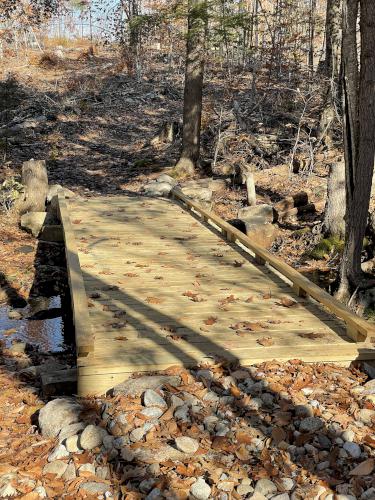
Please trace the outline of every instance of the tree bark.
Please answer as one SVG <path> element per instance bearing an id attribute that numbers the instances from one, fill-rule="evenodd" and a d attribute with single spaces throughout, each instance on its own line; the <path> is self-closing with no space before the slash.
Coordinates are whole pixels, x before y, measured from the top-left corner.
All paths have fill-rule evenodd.
<path id="1" fill-rule="evenodd" d="M 340 298 L 347 298 L 355 287 L 363 285 L 361 266 L 361 253 L 367 222 L 375 155 L 375 52 L 374 48 L 375 32 L 375 2 L 371 0 L 360 0 L 361 14 L 360 22 L 361 44 L 360 73 L 358 73 L 357 41 L 356 36 L 356 23 L 358 11 L 358 0 L 345 0 L 344 17 L 343 55 L 344 71 L 344 106 L 346 182 L 346 197 L 347 203 L 345 245 L 341 271 L 341 282 L 338 294 Z"/>
<path id="2" fill-rule="evenodd" d="M 182 175 L 193 175 L 198 164 L 200 153 L 200 140 L 202 108 L 202 99 L 205 53 L 205 46 L 207 26 L 207 0 L 188 0 L 188 27 L 185 78 L 183 119 L 183 141 L 180 159 L 176 166 L 176 171 Z"/>
<path id="3" fill-rule="evenodd" d="M 25 192 L 17 207 L 20 214 L 31 212 L 45 211 L 45 206 L 48 189 L 48 179 L 45 160 L 30 160 L 23 163 L 22 172 L 22 183 L 25 187 Z"/>
<path id="4" fill-rule="evenodd" d="M 327 88 L 324 108 L 320 120 L 318 136 L 318 141 L 330 136 L 329 132 L 331 125 L 335 118 L 337 113 L 337 108 L 340 108 L 340 86 L 341 56 L 342 30 L 341 26 L 342 22 L 342 0 L 328 0 L 326 14 L 326 51 L 324 69 L 324 75 L 329 79 Z"/>
<path id="5" fill-rule="evenodd" d="M 345 176 L 345 166 L 343 162 L 331 164 L 328 181 L 327 192 L 327 198 L 323 226 L 324 232 L 326 236 L 336 236 L 341 239 L 344 238 L 345 232 L 345 215 L 346 199 Z"/>

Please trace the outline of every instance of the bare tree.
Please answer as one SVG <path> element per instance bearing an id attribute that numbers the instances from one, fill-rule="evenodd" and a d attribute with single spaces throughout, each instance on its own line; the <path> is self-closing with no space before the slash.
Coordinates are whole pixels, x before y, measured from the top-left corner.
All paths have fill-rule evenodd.
<path id="1" fill-rule="evenodd" d="M 368 215 L 369 204 L 374 166 L 375 148 L 375 101 L 374 97 L 375 83 L 375 53 L 374 49 L 375 31 L 375 2 L 371 0 L 344 0 L 343 17 L 343 39 L 342 52 L 343 62 L 344 128 L 344 136 L 346 175 L 346 220 L 345 245 L 341 271 L 341 280 L 338 296 L 343 300 L 347 300 L 354 288 L 369 285 L 363 278 L 361 267 L 361 255 Z M 357 23 L 359 4 L 360 6 L 360 33 L 361 45 L 359 66 L 357 46 Z"/>
<path id="2" fill-rule="evenodd" d="M 185 77 L 183 123 L 183 140 L 181 156 L 175 168 L 177 175 L 193 175 L 196 167 L 199 161 L 200 151 L 201 118 L 202 114 L 202 98 L 205 56 L 205 47 L 207 27 L 207 0 L 188 0 L 188 23 L 187 44 Z"/>

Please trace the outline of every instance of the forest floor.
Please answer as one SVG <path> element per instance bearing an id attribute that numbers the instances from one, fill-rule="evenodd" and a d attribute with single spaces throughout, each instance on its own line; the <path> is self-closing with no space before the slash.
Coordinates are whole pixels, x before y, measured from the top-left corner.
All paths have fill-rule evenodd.
<path id="1" fill-rule="evenodd" d="M 348 369 L 321 364 L 307 365 L 296 360 L 286 363 L 271 362 L 245 370 L 219 364 L 201 367 L 204 371 L 171 369 L 166 373 L 180 381 L 164 385 L 154 406 L 147 404 L 143 390 L 132 393 L 123 388 L 116 396 L 82 400 L 78 416 L 71 421 L 92 426 L 93 446 L 80 443 L 59 446 L 57 437 L 38 432 L 38 413 L 48 400 L 41 393 L 40 375 L 47 365 L 73 367 L 72 351 L 64 345 L 55 350 L 39 342 L 18 350 L 10 340 L 31 340 L 41 321 L 54 321 L 53 316 L 44 318 L 33 308 L 33 321 L 14 317 L 8 325 L 8 313 L 25 306 L 30 295 L 45 297 L 44 283 L 51 297 L 63 294 L 66 284 L 60 247 L 38 245 L 33 237 L 19 229 L 11 212 L 2 212 L 0 222 L 0 303 L 7 304 L 5 322 L 0 323 L 3 338 L 0 359 L 1 409 L 5 409 L 0 418 L 0 498 L 113 498 L 141 499 L 217 498 L 224 500 L 247 498 L 284 500 L 315 499 L 375 499 L 374 469 L 375 465 L 375 388 L 372 382 L 365 385 L 367 376 L 355 368 Z M 164 123 L 181 120 L 183 71 L 168 72 L 165 64 L 155 58 L 139 81 L 128 75 L 114 53 L 102 52 L 91 59 L 81 50 L 70 49 L 60 61 L 46 59 L 41 67 L 39 53 L 30 53 L 21 60 L 10 58 L 2 62 L 0 89 L 0 125 L 17 132 L 1 138 L 0 182 L 20 175 L 23 160 L 46 159 L 50 184 L 59 183 L 83 196 L 106 194 L 117 195 L 140 190 L 146 182 L 164 172 L 168 173 L 178 157 L 179 143 L 151 145 Z M 319 221 L 324 207 L 328 165 L 340 157 L 338 148 L 328 151 L 316 148 L 314 170 L 307 165 L 303 174 L 290 174 L 289 163 L 301 112 L 300 98 L 280 89 L 270 90 L 269 102 L 261 93 L 262 111 L 247 112 L 255 107 L 249 96 L 250 81 L 244 74 L 226 81 L 210 69 L 205 90 L 203 121 L 203 157 L 215 162 L 215 175 L 228 176 L 245 160 L 259 168 L 255 174 L 259 201 L 274 201 L 301 191 L 307 191 L 318 212 L 278 228 L 279 235 L 271 250 L 292 265 L 306 271 L 327 270 L 327 260 L 315 261 L 308 256 L 311 228 Z M 238 209 L 246 205 L 246 192 L 233 175 L 231 187 L 215 196 L 213 209 L 226 219 L 236 219 Z M 308 155 L 305 134 L 299 155 L 302 165 Z M 19 323 L 25 326 L 25 336 L 20 335 Z M 181 437 L 190 438 L 177 445 L 175 439 Z M 51 276 L 51 267 L 62 269 Z M 220 129 L 220 145 L 215 141 Z"/>

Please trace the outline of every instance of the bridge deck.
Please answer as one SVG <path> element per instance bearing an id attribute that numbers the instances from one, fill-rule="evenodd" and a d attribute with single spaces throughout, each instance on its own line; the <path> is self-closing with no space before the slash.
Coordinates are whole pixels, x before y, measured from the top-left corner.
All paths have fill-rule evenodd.
<path id="1" fill-rule="evenodd" d="M 368 343 L 357 343 L 348 337 L 344 323 L 335 318 L 310 299 L 298 296 L 285 278 L 267 266 L 259 264 L 247 249 L 227 240 L 218 230 L 190 214 L 176 201 L 133 196 L 91 198 L 85 201 L 60 200 L 60 210 L 64 229 L 77 339 L 79 393 L 102 393 L 125 379 L 132 372 L 162 370 L 172 365 L 194 365 L 215 356 L 245 365 L 273 358 L 282 359 L 298 358 L 310 361 L 350 361 L 354 359 L 374 357 Z"/>

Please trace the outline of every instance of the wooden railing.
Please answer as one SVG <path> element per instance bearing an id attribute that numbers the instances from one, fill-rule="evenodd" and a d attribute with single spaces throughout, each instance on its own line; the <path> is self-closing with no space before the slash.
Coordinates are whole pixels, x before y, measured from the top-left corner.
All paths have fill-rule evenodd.
<path id="1" fill-rule="evenodd" d="M 263 265 L 267 264 L 278 271 L 282 275 L 292 282 L 294 291 L 301 297 L 307 296 L 311 297 L 324 306 L 332 313 L 345 322 L 348 337 L 357 342 L 366 340 L 369 335 L 375 335 L 375 327 L 365 320 L 355 314 L 329 294 L 300 273 L 261 246 L 251 241 L 249 237 L 215 214 L 203 208 L 199 203 L 194 201 L 188 197 L 178 188 L 174 188 L 171 194 L 173 198 L 183 203 L 186 208 L 195 212 L 205 221 L 219 227 L 228 240 L 232 242 L 238 241 L 253 253 L 257 263 Z"/>

